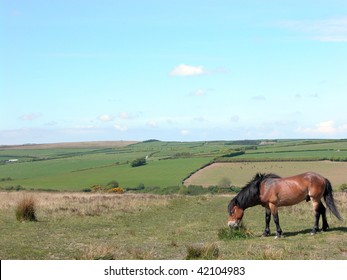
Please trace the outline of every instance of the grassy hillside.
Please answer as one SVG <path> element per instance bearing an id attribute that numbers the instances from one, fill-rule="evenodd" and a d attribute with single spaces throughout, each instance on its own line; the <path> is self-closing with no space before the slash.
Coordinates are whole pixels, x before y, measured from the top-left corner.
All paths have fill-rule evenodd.
<path id="1" fill-rule="evenodd" d="M 306 161 L 330 160 L 337 161 L 347 161 L 347 140 L 299 140 L 259 141 L 254 140 L 236 141 L 186 142 L 166 142 L 151 140 L 137 143 L 120 142 L 117 146 L 114 142 L 93 143 L 75 143 L 48 145 L 31 145 L 0 148 L 0 188 L 9 188 L 44 189 L 69 190 L 80 190 L 88 188 L 94 185 L 104 185 L 111 181 L 118 181 L 121 188 L 133 188 L 141 184 L 147 187 L 164 187 L 179 186 L 185 178 L 207 164 L 213 161 L 221 162 L 278 161 L 291 161 L 295 160 Z M 134 159 L 147 157 L 147 165 L 134 168 L 129 165 Z M 12 163 L 8 163 L 8 159 L 17 159 Z"/>

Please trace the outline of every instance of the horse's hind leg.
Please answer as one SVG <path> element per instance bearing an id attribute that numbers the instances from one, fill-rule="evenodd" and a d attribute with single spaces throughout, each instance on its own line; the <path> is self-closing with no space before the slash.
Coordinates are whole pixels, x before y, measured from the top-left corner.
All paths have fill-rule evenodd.
<path id="1" fill-rule="evenodd" d="M 322 216 L 323 225 L 322 226 L 322 231 L 327 231 L 329 228 L 329 226 L 327 222 L 326 213 L 326 209 L 323 204 L 324 203 L 320 202 L 319 207 L 320 210 L 319 210 Z"/>
<path id="2" fill-rule="evenodd" d="M 313 207 L 315 214 L 315 220 L 313 228 L 311 232 L 311 234 L 313 234 L 317 233 L 318 230 L 319 232 L 319 223 L 320 213 L 319 209 L 320 211 L 319 203 L 321 202 L 313 201 L 312 200 Z"/>
<path id="3" fill-rule="evenodd" d="M 321 215 L 323 224 L 322 227 L 322 231 L 326 231 L 329 227 L 326 216 L 326 209 L 321 201 L 315 201 L 313 202 L 313 206 L 315 213 L 315 219 L 314 226 L 311 232 L 311 234 L 314 234 L 318 232 L 319 230 L 319 221 Z"/>
<path id="4" fill-rule="evenodd" d="M 279 224 L 279 218 L 278 213 L 277 211 L 274 215 L 273 213 L 274 220 L 276 227 L 276 232 L 277 230 L 276 237 L 276 238 L 281 237 L 283 237 L 282 232 L 282 230 Z"/>
<path id="5" fill-rule="evenodd" d="M 265 213 L 265 222 L 266 226 L 264 231 L 263 236 L 269 236 L 270 234 L 270 226 L 271 214 L 271 210 L 268 208 L 266 208 Z"/>
<path id="6" fill-rule="evenodd" d="M 277 230 L 276 237 L 276 238 L 281 237 L 283 237 L 282 232 L 282 230 L 279 223 L 278 209 L 276 205 L 272 204 L 268 205 L 270 206 L 271 212 L 273 216 L 276 227 L 276 232 Z"/>

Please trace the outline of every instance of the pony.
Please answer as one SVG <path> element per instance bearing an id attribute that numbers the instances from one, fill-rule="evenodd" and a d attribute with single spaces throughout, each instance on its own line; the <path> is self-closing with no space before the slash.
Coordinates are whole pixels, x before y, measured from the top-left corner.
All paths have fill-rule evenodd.
<path id="1" fill-rule="evenodd" d="M 319 230 L 319 220 L 322 215 L 322 231 L 327 231 L 329 227 L 326 216 L 326 209 L 321 200 L 324 197 L 325 202 L 330 211 L 340 220 L 343 220 L 335 204 L 332 191 L 332 187 L 330 181 L 317 173 L 311 172 L 306 173 L 284 178 L 272 173 L 267 174 L 257 173 L 251 181 L 243 187 L 240 191 L 230 202 L 228 206 L 229 217 L 228 222 L 228 227 L 238 227 L 242 219 L 246 209 L 257 205 L 262 205 L 265 209 L 265 228 L 263 236 L 270 236 L 270 228 L 269 226 L 272 214 L 276 228 L 276 238 L 283 237 L 283 233 L 279 223 L 278 208 L 282 206 L 289 206 L 297 204 L 305 200 L 311 201 L 315 215 L 314 225 L 311 234 L 316 234 Z"/>

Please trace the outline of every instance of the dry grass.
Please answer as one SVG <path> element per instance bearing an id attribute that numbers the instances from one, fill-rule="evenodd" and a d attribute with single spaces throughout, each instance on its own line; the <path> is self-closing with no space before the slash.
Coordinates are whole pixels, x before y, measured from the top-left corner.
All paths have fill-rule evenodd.
<path id="1" fill-rule="evenodd" d="M 146 210 L 147 208 L 155 206 L 166 206 L 174 196 L 170 196 L 160 197 L 156 195 L 148 194 L 144 194 L 140 195 L 136 194 L 118 194 L 96 193 L 58 193 L 36 192 L 31 193 L 23 192 L 0 192 L 0 210 L 8 210 L 13 209 L 24 200 L 28 200 L 27 198 L 30 193 L 30 201 L 35 201 L 35 204 L 40 214 L 41 215 L 47 218 L 61 218 L 68 215 L 89 216 L 100 216 L 109 213 L 133 213 Z"/>
<path id="2" fill-rule="evenodd" d="M 111 246 L 107 245 L 102 246 L 90 245 L 89 247 L 84 250 L 84 252 L 81 257 L 82 260 L 115 260 L 116 258 L 115 252 L 115 248 Z"/>
<path id="3" fill-rule="evenodd" d="M 36 214 L 36 203 L 33 197 L 31 196 L 26 196 L 22 198 L 17 204 L 15 214 L 16 212 L 16 219 L 21 222 L 28 221 L 37 221 Z"/>
<path id="4" fill-rule="evenodd" d="M 207 260 L 218 259 L 219 255 L 219 250 L 218 246 L 214 243 L 210 243 L 212 244 L 205 244 L 191 245 L 187 246 L 187 255 L 185 259 L 188 260 L 204 259 Z"/>
<path id="5" fill-rule="evenodd" d="M 5 259 L 150 259 L 329 259 L 346 259 L 347 245 L 345 237 L 347 230 L 346 224 L 347 212 L 347 193 L 335 193 L 336 204 L 345 221 L 339 221 L 328 213 L 328 220 L 331 230 L 311 236 L 310 231 L 313 224 L 314 216 L 311 203 L 301 203 L 292 207 L 280 207 L 280 219 L 282 228 L 286 237 L 274 240 L 275 230 L 273 220 L 271 224 L 272 237 L 260 237 L 264 228 L 264 209 L 260 206 L 248 208 L 243 220 L 254 235 L 253 238 L 233 238 L 229 240 L 219 239 L 218 230 L 226 226 L 226 207 L 230 199 L 230 196 L 201 196 L 197 197 L 177 196 L 161 196 L 145 194 L 69 193 L 21 192 L 0 192 L 0 227 L 1 231 L 0 258 Z M 36 202 L 37 223 L 18 223 L 13 216 L 17 204 L 23 197 L 31 195 Z M 23 243 L 23 236 L 30 241 Z"/>
<path id="6" fill-rule="evenodd" d="M 347 162 L 315 161 L 311 162 L 245 162 L 223 163 L 215 163 L 200 170 L 187 179 L 184 183 L 186 186 L 191 185 L 201 185 L 205 187 L 217 185 L 222 177 L 229 180 L 231 184 L 242 188 L 257 172 L 266 173 L 274 173 L 284 177 L 302 173 L 304 172 L 311 171 L 317 172 L 330 180 L 334 188 L 338 188 L 342 184 L 347 182 L 346 172 Z"/>

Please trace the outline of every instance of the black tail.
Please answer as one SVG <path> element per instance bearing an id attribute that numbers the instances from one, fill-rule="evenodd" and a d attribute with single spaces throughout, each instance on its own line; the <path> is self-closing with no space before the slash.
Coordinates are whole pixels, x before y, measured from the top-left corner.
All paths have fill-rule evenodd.
<path id="1" fill-rule="evenodd" d="M 333 196 L 331 183 L 330 182 L 329 180 L 325 178 L 325 186 L 324 199 L 330 211 L 340 220 L 342 220 L 342 218 L 339 212 L 336 207 Z"/>

